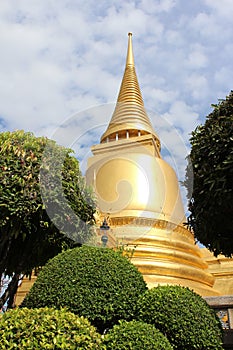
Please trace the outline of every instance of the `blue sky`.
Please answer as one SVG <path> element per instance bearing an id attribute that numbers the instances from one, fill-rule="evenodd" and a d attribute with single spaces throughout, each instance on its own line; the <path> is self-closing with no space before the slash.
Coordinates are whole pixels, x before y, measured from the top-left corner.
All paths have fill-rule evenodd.
<path id="1" fill-rule="evenodd" d="M 199 124 L 204 122 L 206 116 L 211 110 L 211 104 L 225 97 L 232 90 L 233 72 L 232 66 L 233 58 L 233 0 L 139 0 L 135 1 L 51 0 L 12 0 L 1 1 L 0 8 L 0 125 L 1 131 L 7 130 L 22 129 L 53 138 L 69 147 L 74 147 L 84 171 L 86 159 L 90 156 L 90 145 L 97 143 L 111 118 L 111 112 L 117 97 L 124 69 L 127 46 L 127 32 L 132 32 L 136 70 L 145 104 L 153 126 L 161 138 L 164 158 L 177 170 L 179 180 L 183 179 L 186 162 L 185 157 L 189 151 L 189 139 L 191 131 Z M 75 128 L 69 126 L 75 115 Z"/>

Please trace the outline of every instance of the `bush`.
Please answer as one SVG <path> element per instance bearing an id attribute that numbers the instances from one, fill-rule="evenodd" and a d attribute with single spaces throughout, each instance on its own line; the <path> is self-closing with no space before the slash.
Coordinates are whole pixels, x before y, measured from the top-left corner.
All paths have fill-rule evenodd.
<path id="1" fill-rule="evenodd" d="M 104 338 L 103 343 L 106 347 L 106 350 L 162 350 L 171 350 L 173 349 L 167 338 L 158 330 L 152 325 L 137 321 L 134 320 L 129 322 L 125 321 L 120 321 L 120 325 L 115 325 Z"/>
<path id="2" fill-rule="evenodd" d="M 140 294 L 145 292 L 147 288 L 142 275 L 130 261 L 119 253 L 107 248 L 100 248 L 83 246 L 80 248 L 75 248 L 60 254 L 48 262 L 42 270 L 33 286 L 21 305 L 30 308 L 43 307 L 47 306 L 56 308 L 65 307 L 76 314 L 86 317 L 101 332 L 106 328 L 110 328 L 121 319 L 129 320 L 134 317 L 137 300 Z"/>
<path id="3" fill-rule="evenodd" d="M 72 313 L 64 309 L 58 310 L 48 308 L 32 309 L 22 308 L 24 309 L 15 309 L 7 311 L 0 319 L 0 329 L 1 349 L 21 349 L 25 350 L 44 349 L 91 349 L 89 350 L 98 349 L 102 341 L 100 334 L 97 333 L 94 327 L 90 325 L 89 321 L 82 317 L 78 317 Z"/>
<path id="4" fill-rule="evenodd" d="M 222 328 L 220 322 L 215 313 L 208 305 L 204 299 L 189 289 L 184 287 L 176 286 L 159 286 L 148 291 L 138 299 L 138 312 L 137 319 L 154 325 L 157 328 L 166 336 L 175 349 L 184 350 L 204 350 L 218 350 L 222 349 Z"/>

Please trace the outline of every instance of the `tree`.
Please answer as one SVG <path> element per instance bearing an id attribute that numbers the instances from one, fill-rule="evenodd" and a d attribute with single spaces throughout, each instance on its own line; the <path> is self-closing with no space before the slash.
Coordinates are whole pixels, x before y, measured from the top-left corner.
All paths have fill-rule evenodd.
<path id="1" fill-rule="evenodd" d="M 223 254 L 230 257 L 233 253 L 233 148 L 233 90 L 225 100 L 221 100 L 217 105 L 213 105 L 214 109 L 207 117 L 204 125 L 198 126 L 193 132 L 190 140 L 191 144 L 191 151 L 189 160 L 189 164 L 186 171 L 186 178 L 184 183 L 188 190 L 188 197 L 190 201 L 189 209 L 191 213 L 188 221 L 188 225 L 194 232 L 196 239 L 206 246 L 209 250 L 214 252 L 215 256 L 219 254 Z"/>
<path id="2" fill-rule="evenodd" d="M 42 269 L 37 279 L 22 303 L 21 307 L 33 308 L 42 307 L 52 307 L 56 308 L 67 307 L 71 312 L 85 317 L 101 332 L 117 323 L 120 319 L 131 320 L 134 315 L 137 302 L 139 295 L 147 290 L 146 284 L 141 273 L 137 269 L 121 252 L 115 252 L 113 249 L 84 246 L 65 251 L 56 256 L 47 263 Z"/>
<path id="3" fill-rule="evenodd" d="M 223 350 L 222 345 L 222 337 L 223 333 L 220 321 L 213 309 L 211 309 L 205 300 L 200 296 L 191 290 L 187 288 L 179 286 L 158 286 L 147 291 L 138 299 L 138 309 L 137 320 L 154 325 L 158 329 L 167 337 L 174 349 L 181 350 Z"/>
<path id="4" fill-rule="evenodd" d="M 65 249 L 88 241 L 93 233 L 92 226 L 94 222 L 95 204 L 91 191 L 86 187 L 79 168 L 79 164 L 76 158 L 70 155 L 71 150 L 60 146 L 53 141 L 43 137 L 36 137 L 31 133 L 20 131 L 6 132 L 0 134 L 0 259 L 0 275 L 8 275 L 12 277 L 10 284 L 1 299 L 0 304 L 5 303 L 6 299 L 13 295 L 17 289 L 18 281 L 22 274 L 30 274 L 34 268 L 44 265 L 48 259 Z"/>

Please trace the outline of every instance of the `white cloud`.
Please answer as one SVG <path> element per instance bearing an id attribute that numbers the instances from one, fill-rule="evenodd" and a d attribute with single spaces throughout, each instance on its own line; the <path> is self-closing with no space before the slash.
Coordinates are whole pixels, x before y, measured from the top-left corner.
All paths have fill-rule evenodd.
<path id="1" fill-rule="evenodd" d="M 233 88 L 232 84 L 233 78 L 233 70 L 228 67 L 224 67 L 224 66 L 219 69 L 219 70 L 215 72 L 214 78 L 216 83 L 216 85 L 220 87 L 225 85 L 228 81 L 229 83 L 229 93 L 231 88 L 232 90 Z"/>
<path id="2" fill-rule="evenodd" d="M 204 0 L 207 6 L 208 5 L 210 9 L 212 9 L 214 14 L 217 16 L 221 17 L 224 21 L 228 21 L 232 22 L 233 10 L 233 5 L 232 0 L 220 0 L 222 1 L 214 0 Z"/>
<path id="3" fill-rule="evenodd" d="M 201 12 L 192 20 L 191 25 L 192 29 L 197 32 L 200 37 L 204 37 L 206 39 L 213 41 L 215 40 L 216 36 L 219 36 L 219 29 L 220 29 L 216 22 L 215 18 L 213 16 L 206 13 Z"/>
<path id="4" fill-rule="evenodd" d="M 98 141 L 102 131 L 101 126 L 107 123 L 111 117 L 110 109 L 103 113 L 94 112 L 86 119 L 82 110 L 116 101 L 124 69 L 127 46 L 127 33 L 132 30 L 136 69 L 146 107 L 154 125 L 169 150 L 174 151 L 174 156 L 164 153 L 166 158 L 176 163 L 180 169 L 184 166 L 183 146 L 179 147 L 173 132 L 178 130 L 180 140 L 187 148 L 190 133 L 210 111 L 210 105 L 217 102 L 218 98 L 224 98 L 232 88 L 233 34 L 233 2 L 229 0 L 197 0 L 193 2 L 182 0 L 163 0 L 101 1 L 67 0 L 61 1 L 51 0 L 45 1 L 14 0 L 1 2 L 0 11 L 0 114 L 1 128 L 11 130 L 15 128 L 30 130 L 40 134 L 54 136 L 59 125 L 63 125 L 70 115 L 80 112 L 77 134 L 85 145 L 77 145 L 77 153 L 84 158 L 90 143 Z"/>
<path id="5" fill-rule="evenodd" d="M 168 45 L 170 45 L 174 46 L 179 47 L 185 44 L 184 42 L 184 38 L 181 34 L 181 33 L 176 30 L 172 30 L 168 29 L 165 33 L 165 39 Z"/>
<path id="6" fill-rule="evenodd" d="M 204 52 L 204 47 L 200 45 L 196 44 L 191 48 L 191 50 L 188 55 L 187 66 L 191 69 L 198 69 L 206 67 L 208 63 L 208 59 L 205 53 Z"/>
<path id="7" fill-rule="evenodd" d="M 208 94 L 210 87 L 208 84 L 208 82 L 205 76 L 201 74 L 192 73 L 189 77 L 188 76 L 186 81 L 187 85 L 188 90 L 189 88 L 190 94 L 195 100 L 202 100 L 207 98 Z"/>
<path id="8" fill-rule="evenodd" d="M 173 125 L 178 127 L 183 131 L 186 133 L 190 132 L 195 128 L 198 121 L 198 115 L 196 111 L 190 106 L 185 102 L 180 100 L 176 100 L 171 106 L 168 113 L 167 113 L 163 116 L 168 119 L 171 123 L 173 120 Z"/>
<path id="9" fill-rule="evenodd" d="M 164 1 L 156 0 L 142 0 L 141 3 L 141 7 L 145 10 L 143 11 L 148 11 L 148 13 L 154 13 L 156 14 L 162 12 L 167 12 L 171 11 L 174 6 L 176 5 L 177 1 L 175 0 L 162 0 Z"/>

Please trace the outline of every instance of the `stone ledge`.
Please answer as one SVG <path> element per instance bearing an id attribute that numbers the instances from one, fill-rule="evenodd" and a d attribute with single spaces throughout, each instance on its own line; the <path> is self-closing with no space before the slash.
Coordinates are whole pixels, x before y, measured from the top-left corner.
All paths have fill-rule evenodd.
<path id="1" fill-rule="evenodd" d="M 225 307 L 229 308 L 233 308 L 233 295 L 227 295 L 225 296 L 207 297 L 204 298 L 209 305 L 214 308 Z"/>

